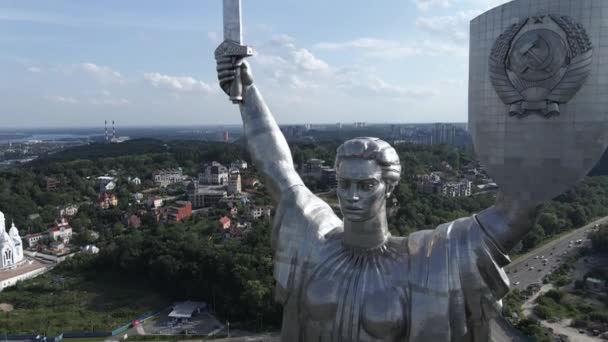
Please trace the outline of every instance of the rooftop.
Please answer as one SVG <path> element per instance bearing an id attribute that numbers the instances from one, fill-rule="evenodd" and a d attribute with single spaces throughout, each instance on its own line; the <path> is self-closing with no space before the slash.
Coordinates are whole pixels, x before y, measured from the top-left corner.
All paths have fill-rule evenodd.
<path id="1" fill-rule="evenodd" d="M 23 274 L 50 266 L 50 263 L 44 263 L 35 259 L 27 258 L 27 256 L 23 263 L 15 268 L 7 270 L 0 271 L 0 282 Z"/>
<path id="2" fill-rule="evenodd" d="M 202 309 L 206 308 L 206 303 L 201 302 L 185 301 L 187 302 L 176 303 L 173 309 L 169 314 L 169 317 L 176 318 L 188 318 L 192 317 L 193 312 L 198 309 Z"/>

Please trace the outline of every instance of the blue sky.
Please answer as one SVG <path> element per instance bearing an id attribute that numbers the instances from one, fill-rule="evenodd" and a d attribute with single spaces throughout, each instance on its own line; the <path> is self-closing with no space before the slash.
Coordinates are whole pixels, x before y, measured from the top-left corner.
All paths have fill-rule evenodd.
<path id="1" fill-rule="evenodd" d="M 113 118 L 120 125 L 192 125 L 240 123 L 238 111 L 219 90 L 216 80 L 213 50 L 222 41 L 222 0 L 140 0 L 68 1 L 0 0 L 0 119 L 4 127 L 95 126 Z M 505 0 L 243 0 L 244 39 L 257 53 L 250 60 L 256 83 L 280 123 L 391 122 L 467 121 L 468 20 Z"/>

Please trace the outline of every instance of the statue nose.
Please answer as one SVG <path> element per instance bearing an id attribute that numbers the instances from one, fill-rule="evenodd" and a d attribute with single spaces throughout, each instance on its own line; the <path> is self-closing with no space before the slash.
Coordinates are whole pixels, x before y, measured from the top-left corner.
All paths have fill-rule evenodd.
<path id="1" fill-rule="evenodd" d="M 350 187 L 348 194 L 348 199 L 353 202 L 355 202 L 359 200 L 359 197 L 356 184 Z"/>

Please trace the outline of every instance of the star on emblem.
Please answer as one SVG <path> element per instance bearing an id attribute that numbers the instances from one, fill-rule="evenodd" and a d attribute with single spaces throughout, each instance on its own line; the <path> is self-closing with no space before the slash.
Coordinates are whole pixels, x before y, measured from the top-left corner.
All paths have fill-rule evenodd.
<path id="1" fill-rule="evenodd" d="M 545 16 L 543 15 L 541 16 L 533 16 L 532 18 L 534 22 L 534 24 L 542 24 L 544 20 Z"/>

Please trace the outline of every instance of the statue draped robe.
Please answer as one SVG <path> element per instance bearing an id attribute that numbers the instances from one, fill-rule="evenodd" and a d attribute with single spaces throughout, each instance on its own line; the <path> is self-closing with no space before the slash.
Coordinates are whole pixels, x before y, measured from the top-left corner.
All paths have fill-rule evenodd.
<path id="1" fill-rule="evenodd" d="M 418 231 L 406 237 L 391 237 L 385 246 L 375 250 L 352 250 L 341 244 L 343 224 L 326 203 L 314 195 L 304 185 L 295 185 L 281 195 L 273 225 L 272 241 L 275 252 L 274 275 L 276 282 L 275 298 L 283 305 L 282 341 L 396 341 L 419 342 L 449 341 L 458 342 L 492 342 L 491 321 L 500 315 L 500 300 L 509 290 L 508 279 L 502 268 L 511 261 L 492 241 L 474 216 L 460 219 L 443 224 L 432 230 Z"/>

